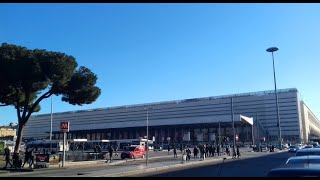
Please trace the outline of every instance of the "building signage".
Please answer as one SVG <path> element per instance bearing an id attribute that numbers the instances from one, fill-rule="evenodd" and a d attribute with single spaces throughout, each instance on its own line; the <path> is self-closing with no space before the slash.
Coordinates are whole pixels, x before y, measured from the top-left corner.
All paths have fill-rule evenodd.
<path id="1" fill-rule="evenodd" d="M 63 132 L 69 132 L 70 124 L 70 122 L 60 122 L 60 131 Z"/>

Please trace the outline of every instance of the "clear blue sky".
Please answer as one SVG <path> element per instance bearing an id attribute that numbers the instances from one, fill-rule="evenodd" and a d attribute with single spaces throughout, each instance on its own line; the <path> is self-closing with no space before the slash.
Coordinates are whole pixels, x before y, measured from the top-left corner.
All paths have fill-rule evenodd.
<path id="1" fill-rule="evenodd" d="M 63 52 L 75 57 L 80 65 L 90 68 L 98 77 L 98 86 L 102 89 L 102 93 L 98 100 L 91 105 L 73 106 L 61 101 L 61 97 L 53 97 L 53 111 L 58 112 L 154 102 L 250 92 L 274 89 L 273 79 L 272 60 L 271 54 L 266 52 L 266 48 L 276 46 L 280 49 L 275 55 L 275 62 L 278 88 L 297 88 L 302 95 L 303 99 L 320 120 L 320 88 L 319 84 L 320 70 L 320 4 L 258 4 L 0 4 L 0 43 L 7 42 L 27 47 L 31 49 L 38 48 Z M 0 125 L 17 122 L 16 113 L 13 107 L 0 107 Z M 50 98 L 41 102 L 42 109 L 38 114 L 50 113 Z"/>

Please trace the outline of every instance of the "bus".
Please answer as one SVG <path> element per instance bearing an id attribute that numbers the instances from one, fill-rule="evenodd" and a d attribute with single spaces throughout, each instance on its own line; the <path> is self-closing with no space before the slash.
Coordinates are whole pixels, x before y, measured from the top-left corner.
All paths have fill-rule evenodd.
<path id="1" fill-rule="evenodd" d="M 144 139 L 140 138 L 138 139 L 126 139 L 114 140 L 110 140 L 110 141 L 112 145 L 116 145 L 118 146 L 118 150 L 123 150 L 125 147 L 133 145 L 137 145 L 146 146 L 146 143 L 147 139 Z M 154 149 L 153 146 L 153 142 L 152 140 L 148 140 L 149 150 L 153 150 Z"/>
<path id="2" fill-rule="evenodd" d="M 52 152 L 58 153 L 63 151 L 63 141 L 61 140 L 38 140 L 34 141 L 31 141 L 26 144 L 26 149 L 34 149 L 35 151 L 35 153 L 46 153 L 49 149 L 51 153 Z M 69 149 L 68 143 L 67 145 L 66 143 L 65 150 L 66 151 L 70 150 Z"/>

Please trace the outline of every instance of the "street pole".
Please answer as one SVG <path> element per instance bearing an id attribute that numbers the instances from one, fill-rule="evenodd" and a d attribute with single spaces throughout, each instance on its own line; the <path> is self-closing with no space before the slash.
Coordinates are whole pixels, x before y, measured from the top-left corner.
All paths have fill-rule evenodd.
<path id="1" fill-rule="evenodd" d="M 254 145 L 254 122 L 253 120 L 252 129 L 252 145 Z"/>
<path id="2" fill-rule="evenodd" d="M 260 137 L 259 124 L 258 117 L 258 113 L 256 113 L 256 123 L 257 133 L 258 147 L 258 151 L 260 151 Z"/>
<path id="3" fill-rule="evenodd" d="M 63 137 L 63 154 L 62 167 L 64 167 L 65 161 L 65 152 L 66 138 L 66 132 L 64 132 Z"/>
<path id="4" fill-rule="evenodd" d="M 234 119 L 233 104 L 233 97 L 231 97 L 231 107 L 232 121 L 233 135 L 233 145 L 234 143 L 233 150 L 233 154 L 235 151 L 236 141 L 235 137 L 236 139 L 235 134 Z"/>
<path id="5" fill-rule="evenodd" d="M 50 125 L 50 140 L 52 140 L 52 117 L 53 115 L 52 114 L 53 110 L 52 97 L 51 95 L 51 112 Z"/>
<path id="6" fill-rule="evenodd" d="M 51 110 L 50 125 L 50 139 L 49 137 L 50 141 L 50 151 L 52 151 L 52 141 L 51 143 L 52 137 L 52 125 L 53 113 L 52 115 L 53 111 L 53 107 L 52 98 L 52 94 L 51 96 Z"/>
<path id="7" fill-rule="evenodd" d="M 267 52 L 271 52 L 272 53 L 273 67 L 274 81 L 275 91 L 276 101 L 277 117 L 278 123 L 277 121 L 278 127 L 278 137 L 279 145 L 279 149 L 282 150 L 282 142 L 281 133 L 280 120 L 279 111 L 278 96 L 276 84 L 276 76 L 275 72 L 274 57 L 273 52 L 277 51 L 279 49 L 276 47 L 271 47 L 266 50 Z"/>
<path id="8" fill-rule="evenodd" d="M 148 166 L 148 154 L 149 148 L 148 144 L 149 146 L 148 139 L 148 108 L 147 111 L 147 144 L 146 142 L 147 146 L 146 159 L 146 166 Z"/>
<path id="9" fill-rule="evenodd" d="M 220 120 L 219 123 L 219 131 L 218 129 L 219 133 L 219 146 L 221 143 L 221 139 L 220 126 Z"/>
<path id="10" fill-rule="evenodd" d="M 153 108 L 150 108 L 148 107 L 143 109 L 147 110 L 147 124 L 146 129 L 147 135 L 146 150 L 146 166 L 148 166 L 148 163 L 149 149 L 148 134 L 148 125 L 149 127 L 148 123 L 149 119 L 148 121 L 148 115 L 149 117 L 148 112 L 149 110 Z"/>

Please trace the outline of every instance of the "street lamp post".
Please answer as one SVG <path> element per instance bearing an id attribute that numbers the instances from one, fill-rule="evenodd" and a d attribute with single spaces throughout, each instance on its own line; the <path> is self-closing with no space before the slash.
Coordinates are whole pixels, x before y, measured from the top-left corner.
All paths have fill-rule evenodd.
<path id="1" fill-rule="evenodd" d="M 234 119 L 233 104 L 233 97 L 231 97 L 231 108 L 232 122 L 233 136 L 233 153 L 237 152 L 235 151 L 236 145 L 236 137 L 234 136 L 236 136 L 234 123 Z"/>
<path id="2" fill-rule="evenodd" d="M 278 51 L 278 48 L 276 47 L 271 47 L 266 50 L 267 52 L 271 52 L 272 54 L 273 66 L 274 82 L 275 89 L 276 103 L 277 114 L 278 126 L 278 132 L 279 130 L 278 134 L 279 148 L 281 150 L 282 150 L 281 133 L 280 121 L 279 112 L 278 95 L 277 91 L 276 82 L 276 76 L 275 72 L 274 57 L 273 52 Z"/>
<path id="3" fill-rule="evenodd" d="M 52 140 L 52 119 L 53 113 L 52 115 L 53 110 L 52 97 L 51 95 L 51 111 L 50 124 L 50 135 L 49 139 Z"/>
<path id="4" fill-rule="evenodd" d="M 147 135 L 146 148 L 146 166 L 148 166 L 148 153 L 149 149 L 148 134 L 148 125 L 149 127 L 148 122 L 148 118 L 149 114 L 148 116 L 149 110 L 153 109 L 152 108 L 146 107 L 147 108 L 143 108 L 147 111 L 147 122 L 146 131 Z"/>

